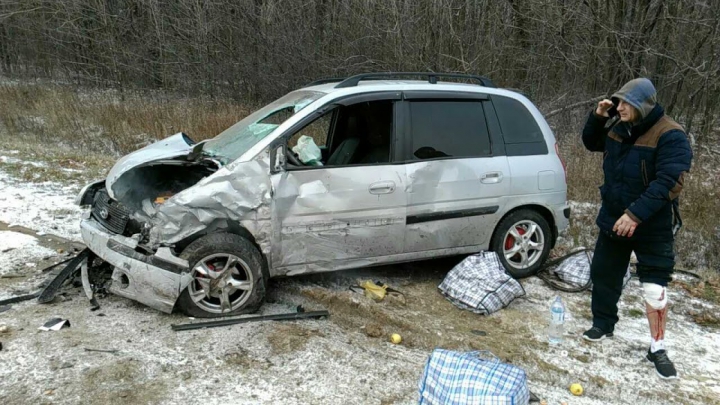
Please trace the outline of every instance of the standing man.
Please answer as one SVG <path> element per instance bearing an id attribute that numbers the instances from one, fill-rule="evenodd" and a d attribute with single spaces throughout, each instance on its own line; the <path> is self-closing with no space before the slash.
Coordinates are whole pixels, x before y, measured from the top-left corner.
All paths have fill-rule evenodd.
<path id="1" fill-rule="evenodd" d="M 674 215 L 677 211 L 677 199 L 683 187 L 684 176 L 690 170 L 692 154 L 684 129 L 664 114 L 664 110 L 656 101 L 656 90 L 651 80 L 639 78 L 627 83 L 608 100 L 602 100 L 588 118 L 582 136 L 585 147 L 592 152 L 603 152 L 604 183 L 600 188 L 602 205 L 596 222 L 600 230 L 591 267 L 593 327 L 583 334 L 584 339 L 595 342 L 613 336 L 614 327 L 618 320 L 617 304 L 622 292 L 623 279 L 633 250 L 638 260 L 637 270 L 642 287 L 651 337 L 650 347 L 645 358 L 653 363 L 659 376 L 665 379 L 677 378 L 677 373 L 665 350 L 664 337 L 668 308 L 666 286 L 672 279 L 674 264 L 674 227 L 679 225 L 679 218 Z M 615 125 L 607 125 L 610 118 L 620 116 Z"/>

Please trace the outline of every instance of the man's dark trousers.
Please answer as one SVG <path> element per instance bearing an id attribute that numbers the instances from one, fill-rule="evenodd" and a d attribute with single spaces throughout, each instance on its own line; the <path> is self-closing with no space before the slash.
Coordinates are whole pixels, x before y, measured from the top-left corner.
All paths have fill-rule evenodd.
<path id="1" fill-rule="evenodd" d="M 601 229 L 596 245 L 591 266 L 591 279 L 593 284 L 592 299 L 593 326 L 598 327 L 606 332 L 613 332 L 618 319 L 618 310 L 617 305 L 623 289 L 623 280 L 629 264 L 631 253 L 634 251 L 638 260 L 637 272 L 641 282 L 654 283 L 665 287 L 672 279 L 674 263 L 673 241 L 637 241 L 623 237 L 605 234 Z"/>

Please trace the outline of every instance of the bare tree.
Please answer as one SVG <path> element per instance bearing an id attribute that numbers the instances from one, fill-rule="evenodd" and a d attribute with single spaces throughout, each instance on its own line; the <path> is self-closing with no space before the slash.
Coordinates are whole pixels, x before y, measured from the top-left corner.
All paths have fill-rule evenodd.
<path id="1" fill-rule="evenodd" d="M 488 75 L 502 86 L 520 89 L 537 100 L 552 100 L 559 94 L 576 94 L 571 103 L 610 91 L 638 74 L 654 79 L 669 111 L 694 126 L 709 128 L 718 114 L 720 89 L 718 50 L 720 43 L 720 0 L 666 2 L 659 0 L 507 0 L 503 2 L 484 0 L 180 0 L 173 2 L 151 0 L 1 0 L 0 5 L 0 74 L 22 77 L 51 77 L 86 84 L 130 88 L 161 88 L 179 92 L 253 100 L 271 98 L 311 80 L 328 76 L 343 76 L 366 71 L 412 70 L 449 71 Z"/>

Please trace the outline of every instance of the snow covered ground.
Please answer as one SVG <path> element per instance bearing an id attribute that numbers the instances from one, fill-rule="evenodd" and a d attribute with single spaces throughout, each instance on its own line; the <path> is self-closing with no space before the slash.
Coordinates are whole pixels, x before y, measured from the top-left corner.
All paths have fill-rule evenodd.
<path id="1" fill-rule="evenodd" d="M 267 322 L 175 333 L 169 325 L 192 321 L 180 314 L 166 315 L 114 295 L 100 300 L 102 308 L 94 313 L 79 289 L 70 289 L 52 305 L 41 305 L 29 300 L 0 313 L 0 323 L 10 330 L 0 333 L 0 402 L 7 404 L 36 403 L 79 403 L 104 404 L 109 402 L 175 404 L 188 403 L 222 404 L 235 403 L 268 404 L 408 404 L 417 402 L 417 387 L 426 359 L 434 346 L 464 350 L 488 349 L 528 371 L 530 390 L 550 404 L 699 404 L 720 403 L 720 330 L 696 325 L 688 313 L 702 308 L 718 313 L 718 306 L 690 297 L 680 288 L 672 288 L 667 337 L 671 358 L 675 360 L 682 378 L 676 382 L 660 381 L 644 357 L 649 340 L 637 279 L 630 282 L 620 304 L 621 319 L 614 339 L 591 345 L 579 338 L 589 323 L 589 293 L 559 293 L 568 308 L 567 336 L 562 346 L 550 347 L 545 340 L 549 306 L 556 293 L 535 277 L 522 281 L 527 294 L 496 314 L 484 317 L 456 309 L 435 290 L 449 268 L 444 262 L 428 262 L 415 265 L 345 272 L 273 281 L 263 313 L 289 312 L 301 303 L 309 310 L 329 308 L 331 319 L 278 323 Z M 32 292 L 44 276 L 39 263 L 61 254 L 45 240 L 50 234 L 77 241 L 80 210 L 72 204 L 80 184 L 34 183 L 21 182 L 3 169 L 3 162 L 24 162 L 22 155 L 0 150 L 0 272 L 0 300 L 22 292 Z M 358 278 L 380 280 L 406 293 L 407 304 L 376 303 L 347 290 Z M 69 318 L 72 327 L 55 332 L 41 332 L 36 329 L 51 317 Z M 572 397 L 567 388 L 576 381 L 586 388 L 583 397 Z M 386 337 L 395 331 L 403 335 L 404 344 L 392 345 Z M 384 332 L 377 338 L 368 333 L 369 325 L 379 325 Z M 89 351 L 85 349 L 117 350 L 113 353 Z M 471 330 L 484 330 L 487 336 L 479 336 Z M 38 233 L 19 232 L 22 226 Z"/>

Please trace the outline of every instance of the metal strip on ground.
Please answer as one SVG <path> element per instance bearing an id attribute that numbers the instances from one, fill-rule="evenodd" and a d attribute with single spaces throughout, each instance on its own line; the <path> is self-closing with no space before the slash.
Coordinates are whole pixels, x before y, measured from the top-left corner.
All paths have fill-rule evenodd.
<path id="1" fill-rule="evenodd" d="M 320 311 L 292 313 L 269 315 L 259 316 L 240 318 L 226 319 L 214 321 L 183 324 L 175 324 L 171 325 L 172 330 L 179 331 L 199 329 L 226 326 L 237 324 L 262 321 L 296 320 L 303 319 L 311 319 L 316 318 L 327 317 L 331 314 L 326 310 Z"/>

